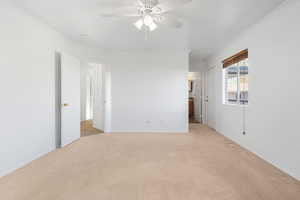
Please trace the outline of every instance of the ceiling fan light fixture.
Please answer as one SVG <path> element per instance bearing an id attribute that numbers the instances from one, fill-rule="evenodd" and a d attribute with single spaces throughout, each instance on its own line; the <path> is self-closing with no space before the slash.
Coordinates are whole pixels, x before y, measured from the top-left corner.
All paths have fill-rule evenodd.
<path id="1" fill-rule="evenodd" d="M 142 28 L 144 24 L 143 20 L 141 19 L 138 20 L 138 21 L 133 24 L 140 30 L 142 30 Z"/>
<path id="2" fill-rule="evenodd" d="M 154 22 L 153 18 L 151 16 L 147 15 L 142 19 L 140 19 L 136 22 L 133 24 L 140 30 L 142 30 L 144 26 L 148 28 L 148 30 L 153 31 L 157 29 L 158 27 Z"/>
<path id="3" fill-rule="evenodd" d="M 148 26 L 151 32 L 152 31 L 153 31 L 157 29 L 158 27 L 154 22 Z"/>
<path id="4" fill-rule="evenodd" d="M 144 19 L 144 24 L 147 26 L 149 26 L 153 24 L 154 22 L 153 18 L 149 15 L 145 15 L 143 19 Z"/>

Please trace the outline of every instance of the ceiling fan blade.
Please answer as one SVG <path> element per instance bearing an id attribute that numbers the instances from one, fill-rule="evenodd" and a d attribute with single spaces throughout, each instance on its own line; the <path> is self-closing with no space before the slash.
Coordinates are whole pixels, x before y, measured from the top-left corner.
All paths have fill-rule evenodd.
<path id="1" fill-rule="evenodd" d="M 154 7 L 158 5 L 159 4 L 159 0 L 138 0 L 139 5 L 144 6 L 145 5 L 149 5 Z"/>
<path id="2" fill-rule="evenodd" d="M 159 16 L 154 18 L 154 19 L 157 24 L 163 25 L 167 26 L 171 28 L 180 28 L 184 25 L 183 24 L 177 17 L 170 15 L 163 15 Z"/>
<path id="3" fill-rule="evenodd" d="M 163 12 L 167 12 L 171 10 L 175 9 L 191 2 L 193 1 L 191 0 L 159 0 L 159 2 L 158 6 L 161 10 Z"/>
<path id="4" fill-rule="evenodd" d="M 125 7 L 138 6 L 138 0 L 100 0 L 98 4 L 100 6 L 100 10 L 102 8 L 108 8 L 113 9 Z"/>
<path id="5" fill-rule="evenodd" d="M 100 14 L 100 18 L 113 19 L 123 19 L 121 18 L 125 19 L 128 18 L 126 19 L 130 18 L 134 18 L 138 16 L 129 16 L 125 15 L 111 14 Z"/>
<path id="6" fill-rule="evenodd" d="M 140 6 L 138 2 L 138 0 L 102 0 L 98 2 L 100 15 L 106 17 L 110 15 L 129 16 L 138 16 L 138 10 Z"/>
<path id="7" fill-rule="evenodd" d="M 138 9 L 133 6 L 132 7 L 128 7 L 112 8 L 114 9 L 108 8 L 104 8 L 100 10 L 100 16 L 104 17 L 117 16 L 115 15 L 127 17 L 133 16 L 131 17 L 139 16 Z"/>

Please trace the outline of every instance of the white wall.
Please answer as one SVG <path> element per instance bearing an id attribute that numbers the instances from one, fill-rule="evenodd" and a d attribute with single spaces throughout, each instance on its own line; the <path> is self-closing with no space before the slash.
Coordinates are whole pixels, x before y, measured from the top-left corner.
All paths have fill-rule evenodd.
<path id="1" fill-rule="evenodd" d="M 192 52 L 189 57 L 189 72 L 202 72 L 206 71 L 208 67 L 206 61 L 200 58 L 194 57 L 196 56 L 191 56 Z"/>
<path id="2" fill-rule="evenodd" d="M 144 52 L 121 53 L 114 55 L 114 59 L 110 60 L 108 64 L 110 66 L 111 78 L 111 132 L 188 132 L 188 87 L 187 83 L 188 67 L 188 52 L 158 52 L 146 51 Z"/>
<path id="3" fill-rule="evenodd" d="M 300 120 L 299 116 L 300 104 L 300 94 L 299 90 L 300 82 L 300 61 L 299 57 L 300 53 L 300 25 L 299 21 L 300 17 L 300 1 L 296 0 L 288 0 L 258 23 L 251 27 L 230 44 L 230 45 L 210 60 L 210 67 L 216 67 L 215 82 L 215 93 L 216 99 L 215 108 L 215 126 L 216 130 L 230 138 L 296 178 L 300 180 L 300 139 L 299 128 Z M 242 109 L 238 106 L 222 105 L 222 70 L 221 61 L 226 58 L 246 48 L 249 48 L 250 70 L 250 82 L 249 105 L 246 112 L 246 136 L 242 135 Z"/>
<path id="4" fill-rule="evenodd" d="M 86 49 L 67 39 L 55 31 L 19 9 L 11 5 L 9 1 L 0 1 L 0 22 L 1 26 L 0 41 L 0 65 L 1 69 L 0 78 L 0 89 L 1 93 L 0 104 L 0 121 L 1 125 L 0 152 L 0 176 L 8 173 L 41 156 L 55 148 L 55 66 L 54 51 L 65 52 L 72 55 L 90 60 L 96 59 L 98 52 L 94 52 L 94 50 Z"/>

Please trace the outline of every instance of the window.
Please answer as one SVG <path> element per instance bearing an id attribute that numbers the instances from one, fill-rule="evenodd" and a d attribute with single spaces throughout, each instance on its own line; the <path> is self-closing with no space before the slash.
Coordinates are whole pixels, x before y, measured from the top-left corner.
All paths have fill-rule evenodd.
<path id="1" fill-rule="evenodd" d="M 248 104 L 248 50 L 244 50 L 244 51 L 230 58 L 223 61 L 223 73 L 224 81 L 223 79 L 224 89 L 224 103 L 227 104 L 241 104 L 243 105 Z"/>

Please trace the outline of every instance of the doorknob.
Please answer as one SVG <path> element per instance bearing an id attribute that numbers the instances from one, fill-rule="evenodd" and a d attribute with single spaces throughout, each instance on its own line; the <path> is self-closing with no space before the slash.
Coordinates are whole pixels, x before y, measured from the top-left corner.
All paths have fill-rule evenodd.
<path id="1" fill-rule="evenodd" d="M 70 105 L 66 103 L 65 104 L 64 102 L 63 107 L 68 107 Z"/>

